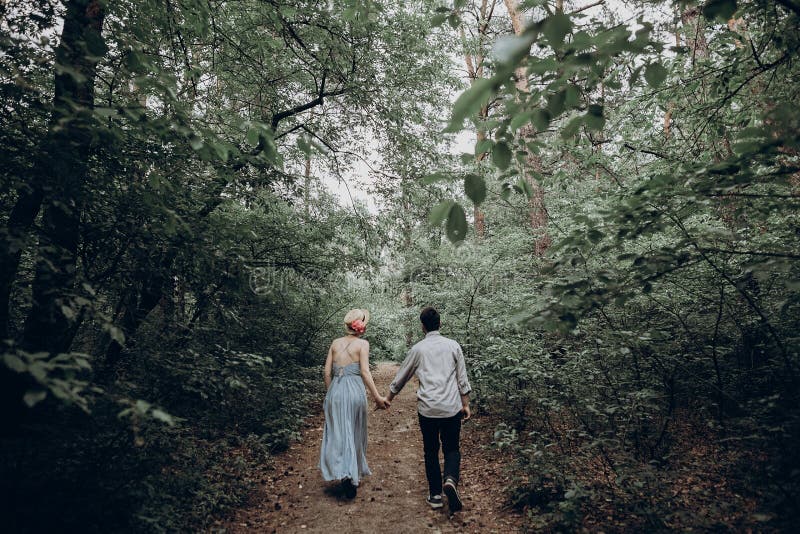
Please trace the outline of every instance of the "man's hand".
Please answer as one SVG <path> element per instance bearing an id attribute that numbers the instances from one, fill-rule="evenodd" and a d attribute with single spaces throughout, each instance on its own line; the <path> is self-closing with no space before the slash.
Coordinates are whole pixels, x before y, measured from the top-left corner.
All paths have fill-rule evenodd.
<path id="1" fill-rule="evenodd" d="M 391 406 L 391 402 L 384 397 L 381 396 L 376 399 L 375 400 L 376 406 L 375 410 L 382 409 L 387 409 Z"/>
<path id="2" fill-rule="evenodd" d="M 467 404 L 468 405 L 463 405 L 461 412 L 462 412 L 464 416 L 463 419 L 465 421 L 470 419 L 471 417 L 471 410 L 469 405 Z"/>

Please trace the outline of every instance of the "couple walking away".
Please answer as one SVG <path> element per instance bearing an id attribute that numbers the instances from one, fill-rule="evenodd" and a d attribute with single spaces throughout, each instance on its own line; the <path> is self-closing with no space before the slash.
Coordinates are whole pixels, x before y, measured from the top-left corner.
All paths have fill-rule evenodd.
<path id="1" fill-rule="evenodd" d="M 440 316 L 434 308 L 426 307 L 419 316 L 426 337 L 411 348 L 391 384 L 386 397 L 380 395 L 374 383 L 369 367 L 369 343 L 360 337 L 365 333 L 369 317 L 368 310 L 354 309 L 345 314 L 344 323 L 348 334 L 333 341 L 327 355 L 324 370 L 325 383 L 328 388 L 324 403 L 325 420 L 320 457 L 320 467 L 324 480 L 341 480 L 347 498 L 355 498 L 361 477 L 371 474 L 366 460 L 367 440 L 367 412 L 366 387 L 370 390 L 378 409 L 389 409 L 392 400 L 414 374 L 420 382 L 417 393 L 419 423 L 423 439 L 425 471 L 429 487 L 427 502 L 432 508 L 443 508 L 442 490 L 446 495 L 450 511 L 455 512 L 463 508 L 458 488 L 461 455 L 459 445 L 461 421 L 470 418 L 469 395 L 470 389 L 463 354 L 459 343 L 439 334 Z M 440 442 L 444 458 L 444 483 L 439 461 Z"/>

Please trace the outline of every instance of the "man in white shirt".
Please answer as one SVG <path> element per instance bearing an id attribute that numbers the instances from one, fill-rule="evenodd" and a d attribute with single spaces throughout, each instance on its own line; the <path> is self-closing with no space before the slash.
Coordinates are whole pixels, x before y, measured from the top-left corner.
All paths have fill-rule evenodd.
<path id="1" fill-rule="evenodd" d="M 469 395 L 471 389 L 467 376 L 463 353 L 459 343 L 439 334 L 440 315 L 433 307 L 426 307 L 421 311 L 420 318 L 426 337 L 411 348 L 390 386 L 389 402 L 397 395 L 412 376 L 416 375 L 420 384 L 417 392 L 419 421 L 423 439 L 426 474 L 429 485 L 428 504 L 433 508 L 443 507 L 442 489 L 448 497 L 448 505 L 451 512 L 459 511 L 463 505 L 457 488 L 459 480 L 460 462 L 459 438 L 462 418 L 466 420 L 470 418 Z M 439 461 L 440 440 L 444 458 L 444 486 Z"/>

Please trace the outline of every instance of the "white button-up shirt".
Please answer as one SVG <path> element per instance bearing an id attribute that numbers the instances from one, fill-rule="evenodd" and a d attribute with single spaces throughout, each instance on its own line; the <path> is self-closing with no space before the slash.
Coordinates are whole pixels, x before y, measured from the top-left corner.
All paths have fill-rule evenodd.
<path id="1" fill-rule="evenodd" d="M 462 409 L 461 395 L 468 394 L 472 390 L 468 380 L 462 349 L 456 341 L 441 335 L 438 330 L 428 332 L 425 337 L 411 348 L 390 386 L 390 391 L 395 395 L 400 392 L 411 376 L 416 375 L 420 384 L 417 392 L 418 404 L 418 412 L 425 417 L 442 418 L 454 416 Z"/>

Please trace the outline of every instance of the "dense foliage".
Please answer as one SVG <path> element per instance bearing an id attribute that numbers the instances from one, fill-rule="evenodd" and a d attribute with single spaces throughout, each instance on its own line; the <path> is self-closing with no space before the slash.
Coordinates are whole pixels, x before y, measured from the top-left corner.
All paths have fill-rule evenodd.
<path id="1" fill-rule="evenodd" d="M 361 205 L 343 207 L 324 185 L 347 178 L 367 138 L 393 147 L 386 123 L 410 129 L 447 96 L 436 88 L 449 81 L 448 60 L 433 53 L 447 37 L 431 33 L 425 6 L 364 5 L 359 2 L 122 2 L 45 0 L 3 7 L 2 38 L 2 251 L 2 399 L 4 416 L 0 476 L 4 509 L 14 511 L 3 527 L 15 530 L 165 531 L 197 528 L 245 498 L 250 488 L 242 474 L 293 439 L 300 421 L 321 390 L 319 364 L 345 310 L 363 301 L 353 281 L 376 275 L 386 229 Z M 391 322 L 378 320 L 374 333 L 391 344 Z"/>
<path id="2" fill-rule="evenodd" d="M 791 0 L 628 3 L 468 0 L 451 2 L 127 0 L 38 0 L 1 7 L 0 233 L 0 404 L 2 410 L 0 484 L 12 530 L 155 531 L 198 529 L 244 500 L 250 489 L 243 474 L 297 437 L 298 423 L 322 394 L 319 367 L 344 311 L 355 306 L 370 308 L 373 359 L 399 359 L 418 336 L 416 315 L 423 304 L 441 308 L 444 330 L 464 344 L 480 414 L 498 424 L 493 445 L 511 453 L 509 503 L 526 513 L 528 527 L 556 530 L 791 529 L 800 508 L 799 296 L 800 111 L 797 107 L 800 6 Z M 327 189 L 337 183 L 347 191 L 368 190 L 378 209 L 336 197 Z M 454 155 L 467 138 L 475 150 Z"/>
<path id="3" fill-rule="evenodd" d="M 799 135 L 796 87 L 799 11 L 795 3 L 725 2 L 674 5 L 675 18 L 663 20 L 646 3 L 638 20 L 585 15 L 578 5 L 504 2 L 511 13 L 526 8 L 530 23 L 495 43 L 491 76 L 478 81 L 456 101 L 449 129 L 458 131 L 467 117 L 490 135 L 475 145 L 475 156 L 490 152 L 496 172 L 481 168 L 464 180 L 466 196 L 486 209 L 489 232 L 445 259 L 471 275 L 457 280 L 436 273 L 420 287 L 424 300 L 432 299 L 463 321 L 483 406 L 504 419 L 496 435 L 498 446 L 513 448 L 519 462 L 516 504 L 530 507 L 532 525 L 573 527 L 592 515 L 620 528 L 792 528 L 798 506 L 798 457 L 792 444 L 798 440 L 798 222 L 797 215 Z M 535 241 L 519 236 L 508 249 L 514 226 L 505 205 L 513 187 L 535 200 L 545 190 L 548 224 L 531 224 Z M 757 496 L 761 510 L 748 513 L 695 485 L 692 502 L 675 502 L 681 486 L 689 476 L 724 478 L 734 491 Z M 450 230 L 464 225 L 459 205 L 448 201 L 442 213 Z M 541 254 L 542 234 L 553 244 Z M 700 453 L 699 444 L 714 446 Z"/>

